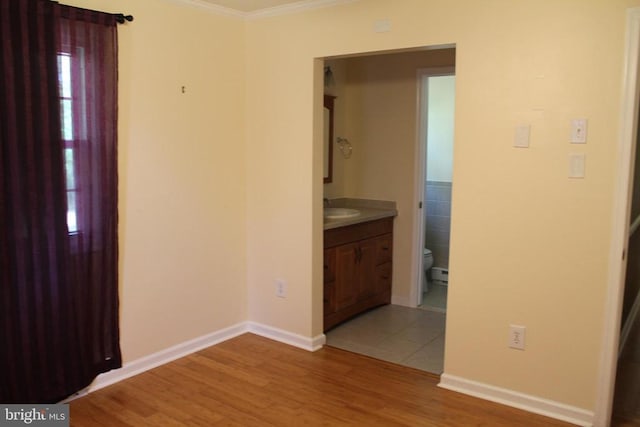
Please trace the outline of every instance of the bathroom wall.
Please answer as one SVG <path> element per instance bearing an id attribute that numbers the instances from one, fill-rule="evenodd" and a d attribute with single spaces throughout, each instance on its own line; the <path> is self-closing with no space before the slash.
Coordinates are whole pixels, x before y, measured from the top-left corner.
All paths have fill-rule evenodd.
<path id="1" fill-rule="evenodd" d="M 452 182 L 453 172 L 453 152 L 455 117 L 455 75 L 441 76 L 433 76 L 423 75 L 421 81 L 421 103 L 427 102 L 423 108 L 427 111 L 427 117 L 426 148 L 426 181 Z"/>
<path id="2" fill-rule="evenodd" d="M 347 108 L 348 100 L 346 96 L 347 61 L 339 59 L 325 60 L 323 65 L 331 67 L 334 78 L 332 84 L 324 88 L 324 93 L 336 96 L 334 103 L 334 138 L 332 142 L 333 146 L 333 177 L 331 183 L 324 184 L 323 189 L 323 197 L 331 199 L 345 197 L 346 189 L 345 170 L 349 168 L 350 164 L 350 160 L 341 155 L 340 151 L 336 143 L 337 137 L 345 137 L 346 124 L 348 119 L 347 114 Z"/>
<path id="3" fill-rule="evenodd" d="M 412 216 L 416 167 L 415 154 L 417 139 L 417 106 L 418 96 L 417 73 L 419 69 L 455 65 L 455 49 L 441 49 L 357 57 L 336 60 L 345 64 L 346 75 L 342 106 L 345 114 L 344 127 L 340 136 L 347 137 L 354 147 L 352 157 L 344 162 L 344 197 L 349 197 L 395 201 L 399 212 L 394 225 L 394 241 L 393 300 L 395 304 L 411 305 L 412 269 L 411 257 L 413 240 L 413 220 Z M 335 158 L 341 158 L 340 153 L 336 151 Z"/>
<path id="4" fill-rule="evenodd" d="M 434 181 L 427 181 L 425 186 L 424 205 L 426 218 L 425 225 L 425 247 L 431 250 L 434 258 L 434 262 L 433 267 L 437 267 L 445 269 L 449 268 L 450 235 L 451 217 L 451 206 L 452 182 Z"/>
<path id="5" fill-rule="evenodd" d="M 445 269 L 449 268 L 450 235 L 453 165 L 455 113 L 455 76 L 441 76 L 433 77 L 423 76 L 421 89 L 422 93 L 421 103 L 426 103 L 427 118 L 426 159 L 426 177 L 424 201 L 425 221 L 425 246 L 432 251 L 434 259 L 433 266 Z"/>

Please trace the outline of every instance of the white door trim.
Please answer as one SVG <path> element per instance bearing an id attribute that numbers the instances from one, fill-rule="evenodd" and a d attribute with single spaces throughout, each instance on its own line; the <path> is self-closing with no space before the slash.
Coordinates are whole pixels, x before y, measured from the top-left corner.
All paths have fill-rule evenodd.
<path id="1" fill-rule="evenodd" d="M 629 223 L 629 208 L 635 145 L 636 143 L 639 93 L 638 70 L 640 55 L 640 8 L 627 9 L 624 74 L 623 79 L 620 129 L 618 138 L 617 171 L 614 196 L 612 234 L 609 258 L 609 271 L 605 310 L 604 329 L 594 422 L 594 426 L 608 426 L 611 419 L 619 345 L 621 317 L 624 289 L 626 262 L 622 257 L 627 248 Z"/>
<path id="2" fill-rule="evenodd" d="M 417 114 L 416 121 L 417 126 L 415 148 L 415 170 L 414 185 L 415 191 L 413 203 L 415 212 L 413 224 L 413 251 L 411 271 L 412 271 L 411 277 L 413 285 L 410 292 L 410 306 L 415 307 L 421 304 L 422 290 L 422 283 L 424 272 L 422 268 L 423 251 L 424 243 L 424 217 L 423 210 L 425 206 L 424 193 L 426 170 L 425 160 L 426 156 L 426 144 L 424 143 L 427 129 L 427 123 L 425 107 L 422 102 L 422 85 L 423 77 L 455 75 L 455 66 L 448 66 L 446 67 L 438 67 L 418 69 L 416 73 L 417 86 L 416 97 L 416 110 Z M 419 207 L 422 202 L 422 209 Z"/>

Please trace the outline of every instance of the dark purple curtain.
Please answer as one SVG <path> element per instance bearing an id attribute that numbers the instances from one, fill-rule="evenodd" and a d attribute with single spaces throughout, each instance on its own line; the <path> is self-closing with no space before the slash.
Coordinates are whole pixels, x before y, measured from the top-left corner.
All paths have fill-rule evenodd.
<path id="1" fill-rule="evenodd" d="M 45 403 L 58 401 L 89 385 L 98 374 L 121 366 L 118 318 L 117 211 L 117 47 L 116 22 L 113 15 L 65 6 L 46 0 L 0 0 L 0 219 L 0 403 Z"/>

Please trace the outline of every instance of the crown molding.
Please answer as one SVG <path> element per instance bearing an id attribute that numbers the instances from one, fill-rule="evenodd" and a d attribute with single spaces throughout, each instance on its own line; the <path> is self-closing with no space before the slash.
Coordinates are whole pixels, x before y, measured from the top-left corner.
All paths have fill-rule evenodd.
<path id="1" fill-rule="evenodd" d="M 247 14 L 244 12 L 238 10 L 217 5 L 208 2 L 203 0 L 167 0 L 173 3 L 176 3 L 193 7 L 212 13 L 225 16 L 241 19 L 245 19 Z"/>
<path id="2" fill-rule="evenodd" d="M 247 20 L 254 20 L 301 12 L 308 10 L 330 7 L 354 2 L 359 0 L 303 0 L 288 4 L 258 10 L 251 12 L 245 12 L 230 8 L 217 5 L 204 0 L 167 0 L 169 1 L 198 8 L 211 13 Z"/>
<path id="3" fill-rule="evenodd" d="M 263 9 L 251 12 L 247 12 L 245 15 L 245 19 L 249 20 L 253 20 L 277 16 L 294 13 L 297 13 L 309 10 L 324 8 L 344 4 L 352 3 L 359 0 L 303 0 L 292 3 Z"/>

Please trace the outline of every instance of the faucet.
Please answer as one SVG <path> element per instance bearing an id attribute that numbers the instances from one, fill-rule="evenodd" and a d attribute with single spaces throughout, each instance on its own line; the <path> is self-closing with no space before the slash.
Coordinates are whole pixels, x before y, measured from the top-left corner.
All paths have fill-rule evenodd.
<path id="1" fill-rule="evenodd" d="M 325 207 L 325 208 L 330 206 L 330 200 L 327 198 L 323 198 L 323 207 Z"/>

